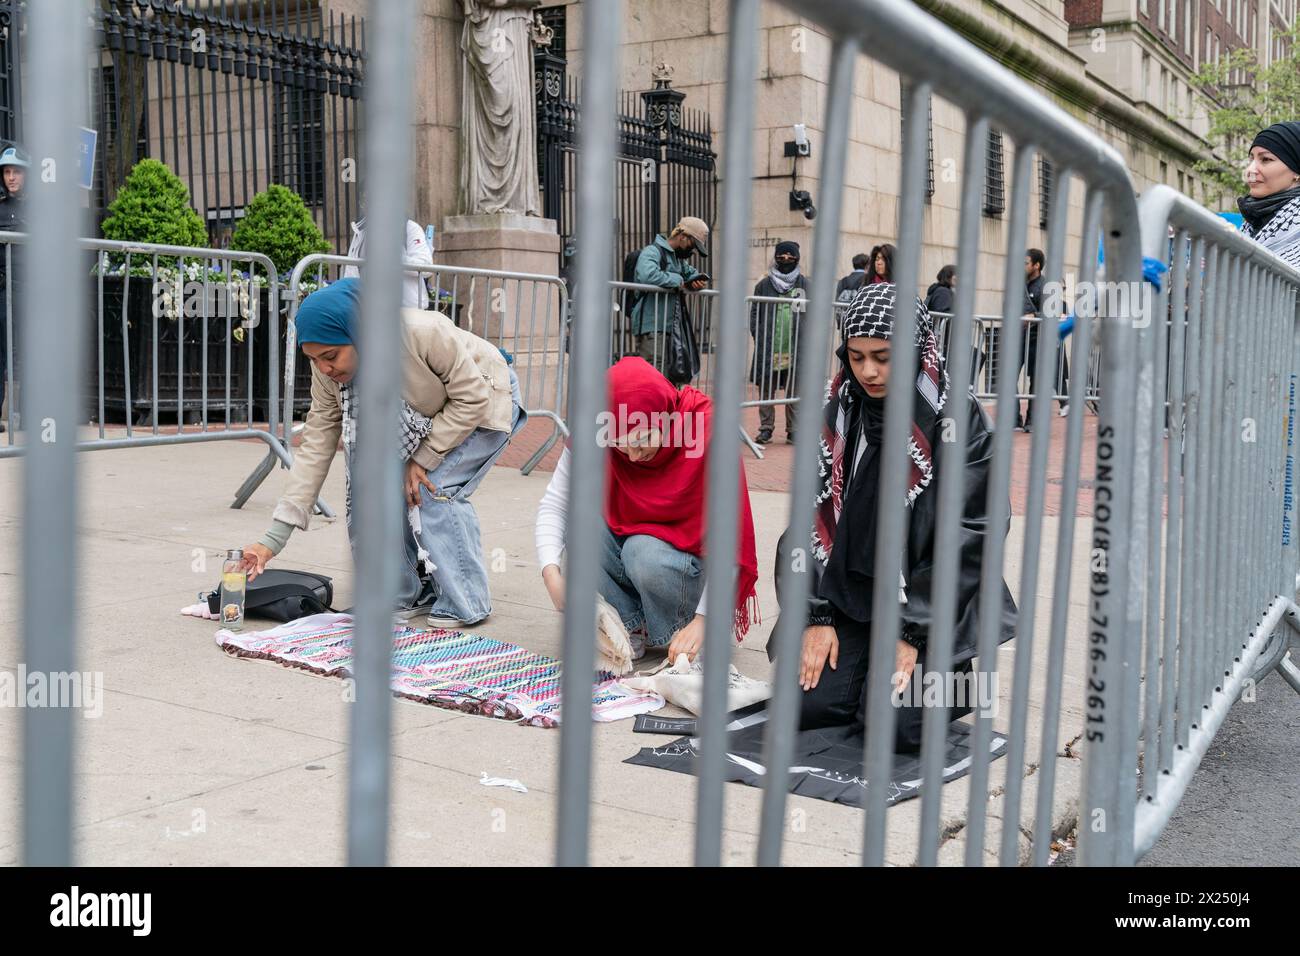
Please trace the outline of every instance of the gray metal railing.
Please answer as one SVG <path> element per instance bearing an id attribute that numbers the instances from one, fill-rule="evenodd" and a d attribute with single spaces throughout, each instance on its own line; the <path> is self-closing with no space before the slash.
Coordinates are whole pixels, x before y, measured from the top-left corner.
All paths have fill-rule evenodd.
<path id="1" fill-rule="evenodd" d="M 1143 195 L 1140 208 L 1144 253 L 1170 268 L 1148 321 L 1141 326 L 1134 412 L 1137 427 L 1128 604 L 1125 608 L 1122 682 L 1088 687 L 1096 711 L 1119 716 L 1090 746 L 1090 763 L 1098 781 L 1080 815 L 1112 822 L 1090 834 L 1086 863 L 1130 864 L 1149 850 L 1163 830 L 1233 702 L 1274 668 L 1300 692 L 1300 674 L 1286 655 L 1300 628 L 1295 598 L 1300 549 L 1294 532 L 1294 381 L 1300 366 L 1299 311 L 1300 273 L 1223 223 L 1221 219 L 1167 186 L 1156 186 Z M 1169 394 L 1168 443 L 1159 396 Z"/>
<path id="2" fill-rule="evenodd" d="M 567 436 L 564 397 L 569 301 L 566 284 L 555 276 L 401 261 L 403 275 L 420 275 L 432 280 L 437 298 L 430 306 L 509 353 L 519 382 L 523 408 L 530 417 L 550 420 L 553 430 L 521 467 L 522 474 L 529 474 L 559 440 Z M 296 406 L 295 391 L 298 372 L 295 318 L 309 280 L 318 287 L 339 279 L 344 271 L 364 268 L 365 260 L 315 253 L 295 263 L 287 284 L 286 339 L 283 376 L 283 443 L 290 455 L 279 459 L 288 468 L 292 462 L 292 437 L 301 431 L 302 424 L 292 425 Z M 273 470 L 279 456 L 268 455 L 239 487 L 232 507 L 241 508 Z M 451 288 L 443 291 L 444 279 Z"/>
<path id="3" fill-rule="evenodd" d="M 1087 355 L 1099 325 L 1102 401 L 1097 431 L 1083 708 L 1065 714 L 1064 682 L 1087 376 L 1071 377 L 1055 553 L 1044 544 L 1049 430 L 1034 432 L 1021 537 L 1018 619 L 1000 791 L 998 862 L 1020 863 L 1031 722 L 1038 721 L 1039 765 L 1033 776 L 1032 862 L 1046 863 L 1060 734 L 1085 735 L 1079 859 L 1089 865 L 1130 864 L 1158 833 L 1241 685 L 1253 674 L 1287 666 L 1284 625 L 1299 627 L 1291 441 L 1279 445 L 1300 352 L 1295 330 L 1297 275 L 1173 191 L 1154 189 L 1139 210 L 1122 158 L 1090 131 L 917 7 L 893 0 L 781 1 L 834 39 L 818 188 L 836 198 L 846 187 L 849 119 L 858 56 L 870 55 L 907 78 L 896 281 L 903 290 L 917 287 L 925 186 L 926 108 L 933 93 L 966 112 L 956 269 L 963 277 L 977 274 L 985 145 L 993 127 L 1015 146 L 999 356 L 1019 356 L 1025 235 L 1036 158 L 1045 154 L 1055 166 L 1044 275 L 1063 276 L 1071 179 L 1085 193 L 1078 260 L 1080 281 L 1097 281 L 1097 235 L 1105 241 L 1106 281 L 1140 287 L 1142 254 L 1167 256 L 1166 227 L 1177 229 L 1172 278 L 1164 293 L 1189 319 L 1174 323 L 1169 371 L 1160 360 L 1166 326 L 1139 307 L 1079 316 L 1075 346 Z M 391 454 L 400 392 L 397 365 L 401 224 L 409 198 L 402 187 L 372 192 L 370 272 L 363 291 L 357 507 L 355 678 L 348 760 L 348 860 L 355 865 L 386 862 L 389 818 L 391 621 L 400 535 L 398 460 Z M 60 589 L 77 566 L 75 441 L 32 442 L 24 458 L 24 660 L 30 671 L 73 670 L 77 613 Z M 40 306 L 46 320 L 23 331 L 27 416 L 56 429 L 76 420 L 74 394 L 84 287 L 66 280 L 66 244 L 80 231 L 72 176 L 34 192 L 31 247 L 18 315 Z M 911 388 L 888 389 L 881 465 L 864 760 L 867 781 L 889 780 L 895 717 L 888 683 L 901 628 L 896 582 L 904 553 Z M 732 240 L 721 247 L 711 372 L 716 417 L 708 466 L 706 576 L 729 580 L 737 536 L 739 431 L 747 343 L 746 244 Z M 608 452 L 597 443 L 609 346 L 602 256 L 579 258 L 567 395 L 558 385 L 554 422 L 571 427 L 572 500 L 600 501 Z M 371 182 L 409 185 L 413 0 L 375 3 L 364 165 Z M 72 857 L 72 711 L 51 707 L 23 711 L 24 862 L 66 864 Z M 32 152 L 75 168 L 74 118 L 84 115 L 81 86 L 60 82 L 67 63 L 85 58 L 85 23 L 74 0 L 32 6 Z M 613 247 L 618 44 L 592 44 L 585 52 L 578 231 L 593 248 Z M 748 236 L 760 1 L 730 0 L 722 236 Z M 732 595 L 719 586 L 708 593 L 695 862 L 719 864 L 724 817 L 725 697 Z M 999 608 L 1007 559 L 1015 384 L 1009 374 L 998 381 L 981 557 L 978 675 L 998 673 Z M 766 773 L 757 861 L 779 864 L 800 694 L 795 678 L 803 614 L 786 613 L 772 635 L 776 660 L 764 755 Z M 933 623 L 928 635 L 926 669 L 952 672 L 968 417 L 960 414 L 937 482 Z M 572 702 L 590 694 L 602 514 L 585 506 L 568 510 L 563 693 Z M 567 866 L 588 862 L 593 724 L 570 718 L 561 725 L 556 861 Z M 830 355 L 841 203 L 828 200 L 816 224 L 804 350 Z M 924 713 L 917 863 L 934 866 L 940 853 L 945 708 Z M 973 719 L 964 861 L 985 863 L 992 774 L 992 715 Z M 790 527 L 812 527 L 820 429 L 800 428 L 796 447 Z M 865 789 L 862 863 L 880 865 L 886 850 L 886 787 Z M 1182 456 L 1170 469 L 1170 518 L 1165 521 L 1159 404 L 1166 376 L 1181 392 L 1169 405 Z M 962 400 L 972 383 L 973 322 L 951 329 L 950 395 Z M 584 3 L 583 36 L 619 37 L 623 3 Z M 779 586 L 782 607 L 802 608 L 811 583 L 803 564 L 795 561 Z M 1039 576 L 1052 568 L 1050 626 L 1035 628 Z M 912 348 L 895 349 L 890 379 L 909 384 L 918 372 Z M 1158 761 L 1160 780 L 1135 780 L 1143 716 L 1148 761 Z M 954 314 L 973 315 L 975 282 L 959 284 Z M 900 307 L 893 336 L 910 343 L 916 316 Z M 1263 444 L 1245 450 L 1236 430 L 1253 421 Z M 1030 688 L 1033 657 L 1046 653 L 1043 686 Z M 1030 400 L 1040 421 L 1053 398 L 1045 389 Z M 1037 373 L 1049 379 L 1052 350 L 1039 349 Z"/>
<path id="4" fill-rule="evenodd" d="M 1093 134 L 911 4 L 851 0 L 833 5 L 793 0 L 784 4 L 835 38 L 822 150 L 821 190 L 838 197 L 844 184 L 853 69 L 860 51 L 877 58 L 909 79 L 896 280 L 906 290 L 916 286 L 923 201 L 924 113 L 931 92 L 965 109 L 967 137 L 958 273 L 976 275 L 984 138 L 992 123 L 1018 144 L 1008 237 L 1002 353 L 1019 356 L 1024 277 L 1020 273 L 1034 160 L 1040 150 L 1056 163 L 1062 180 L 1081 179 L 1096 217 L 1086 235 L 1094 244 L 1079 260 L 1083 276 L 1095 272 L 1096 226 L 1103 228 L 1113 281 L 1140 279 L 1136 205 L 1122 159 Z M 882 506 L 878 528 L 875 606 L 887 609 L 873 623 L 867 716 L 866 779 L 888 778 L 895 718 L 886 687 L 900 628 L 894 588 L 905 529 L 902 509 Z M 729 32 L 727 156 L 721 235 L 746 235 L 757 0 L 733 0 Z M 705 654 L 706 706 L 700 717 L 701 782 L 696 822 L 698 864 L 717 864 L 722 812 L 723 719 L 721 685 L 727 659 L 725 593 L 711 593 Z M 718 269 L 725 279 L 713 315 L 715 406 L 720 416 L 710 460 L 723 470 L 740 450 L 729 419 L 740 390 L 748 334 L 742 243 L 732 243 Z M 609 238 L 612 143 L 607 133 L 608 91 L 615 85 L 617 50 L 611 45 L 587 61 L 582 235 Z M 1118 314 L 1105 319 L 1104 377 L 1116 390 L 1116 402 L 1102 406 L 1102 427 L 1115 436 L 1114 468 L 1097 477 L 1102 494 L 1131 486 L 1133 425 L 1120 410 L 1132 392 L 1134 323 Z M 1007 756 L 1006 819 L 1017 820 L 1027 720 L 1027 679 L 1035 638 L 1046 638 L 1053 657 L 1064 647 L 1068 585 L 1059 572 L 1051 634 L 1034 635 L 1032 596 L 1018 632 L 1010 736 L 1021 744 Z M 571 662 L 591 658 L 590 610 L 593 605 L 598 515 L 573 514 L 568 537 L 574 565 L 568 578 L 565 654 Z M 585 861 L 591 736 L 584 722 L 565 726 L 561 775 L 560 862 Z M 803 346 L 806 355 L 829 355 L 840 204 L 828 202 L 817 220 L 812 269 L 813 280 Z M 789 766 L 799 691 L 793 677 L 802 621 L 786 613 L 775 631 L 776 670 L 765 765 Z M 1000 385 L 988 505 L 990 527 L 1006 526 L 1015 385 L 1007 375 Z M 981 863 L 988 798 L 990 721 L 984 715 L 974 721 L 966 862 Z M 908 390 L 892 389 L 887 404 L 880 501 L 904 499 Z M 940 475 L 936 597 L 954 591 L 960 463 Z M 935 862 L 942 734 L 939 708 L 926 715 L 921 863 Z M 581 396 L 570 422 L 594 421 L 602 383 L 602 344 L 579 324 L 575 330 L 574 394 Z M 710 481 L 707 573 L 720 574 L 734 548 L 734 483 Z M 818 429 L 798 431 L 791 527 L 811 527 Z M 787 782 L 780 772 L 767 775 L 759 860 L 778 862 Z M 589 430 L 573 427 L 574 472 L 589 484 L 571 493 L 581 501 L 600 487 L 602 458 Z M 867 791 L 863 862 L 882 863 L 885 843 L 885 787 L 869 787 Z M 981 604 L 992 608 L 1000 595 L 1005 544 L 996 533 L 984 542 Z M 954 606 L 937 607 L 927 667 L 950 670 Z M 1022 602 L 1037 589 L 1040 514 L 1027 514 Z M 964 395 L 970 380 L 970 326 L 962 322 L 954 331 L 953 394 Z M 584 35 L 618 36 L 620 3 L 586 5 Z M 1063 276 L 1065 206 L 1056 205 L 1047 275 Z M 978 655 L 981 670 L 996 669 L 996 615 L 985 614 Z M 797 567 L 782 583 L 781 606 L 800 606 L 808 589 L 808 577 Z M 1094 520 L 1094 534 L 1108 542 L 1127 526 L 1125 508 Z M 599 308 L 598 276 L 580 278 L 578 316 Z M 896 349 L 891 378 L 907 382 L 917 373 L 913 353 Z M 1083 402 L 1072 403 L 1067 454 L 1077 460 Z M 1120 584 L 1098 598 L 1112 621 L 1127 602 Z M 1016 862 L 1018 827 L 1005 826 L 999 855 L 1004 863 Z M 914 317 L 902 308 L 894 332 L 900 341 L 911 341 Z M 956 313 L 972 314 L 973 283 L 960 284 Z M 1073 535 L 1075 501 L 1063 501 L 1060 535 Z M 1055 713 L 1061 702 L 1060 682 L 1048 687 L 1042 710 Z M 1040 429 L 1030 454 L 1042 461 L 1048 437 Z M 1032 476 L 1030 497 L 1044 495 L 1045 470 Z M 566 693 L 578 693 L 581 667 L 570 669 Z M 1039 781 L 1040 802 L 1052 792 Z M 1088 341 L 1089 322 L 1078 332 Z"/>

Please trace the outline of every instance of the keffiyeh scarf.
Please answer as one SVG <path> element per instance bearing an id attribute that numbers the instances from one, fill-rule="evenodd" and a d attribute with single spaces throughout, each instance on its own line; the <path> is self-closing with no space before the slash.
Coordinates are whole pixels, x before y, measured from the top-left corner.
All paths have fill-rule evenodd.
<path id="1" fill-rule="evenodd" d="M 342 437 L 345 455 L 345 495 L 346 517 L 350 537 L 352 533 L 353 500 L 351 475 L 355 453 L 357 425 L 359 418 L 359 393 L 352 382 L 340 384 L 339 392 L 342 421 Z M 400 415 L 400 454 L 402 463 L 409 460 L 426 436 L 432 425 L 432 419 L 420 413 L 403 400 Z M 418 530 L 413 528 L 418 543 Z"/>
<path id="2" fill-rule="evenodd" d="M 1262 228 L 1257 229 L 1247 221 L 1243 228 L 1243 234 L 1252 239 L 1296 269 L 1300 269 L 1300 194 L 1284 205 L 1265 222 Z"/>
<path id="3" fill-rule="evenodd" d="M 839 356 L 843 365 L 827 386 L 819 462 L 820 486 L 811 538 L 812 553 L 823 566 L 828 564 L 843 507 L 846 477 L 846 453 L 857 404 L 866 399 L 848 364 L 846 340 L 861 337 L 892 339 L 894 332 L 896 286 L 891 282 L 863 286 L 849 303 L 844 316 Z M 948 395 L 948 379 L 930 314 L 918 296 L 916 303 L 915 346 L 919 351 L 920 365 L 915 383 L 915 402 L 908 447 L 911 463 L 906 500 L 909 508 L 933 479 L 932 440 Z"/>

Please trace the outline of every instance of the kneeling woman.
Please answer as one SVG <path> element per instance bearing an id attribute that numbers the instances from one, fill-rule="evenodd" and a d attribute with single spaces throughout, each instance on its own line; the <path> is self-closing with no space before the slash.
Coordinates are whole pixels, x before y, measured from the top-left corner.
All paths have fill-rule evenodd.
<path id="1" fill-rule="evenodd" d="M 491 608 L 487 576 L 482 556 L 478 518 L 469 497 L 524 420 L 517 377 L 499 349 L 434 311 L 401 309 L 402 448 L 393 450 L 405 460 L 404 488 L 410 534 L 404 536 L 405 557 L 400 599 L 404 608 L 430 607 L 429 624 L 443 627 L 465 627 L 489 616 Z M 348 277 L 306 297 L 296 317 L 297 337 L 312 366 L 311 404 L 285 492 L 274 511 L 272 528 L 256 543 L 245 548 L 245 564 L 253 578 L 283 548 L 294 528 L 305 528 L 342 436 L 348 475 L 346 498 L 349 535 L 354 544 L 351 480 L 358 408 L 355 378 L 359 363 L 356 345 L 360 286 Z"/>
<path id="2" fill-rule="evenodd" d="M 910 347 L 918 349 L 918 377 L 911 386 L 913 411 L 909 447 L 912 460 L 906 499 L 895 506 L 907 509 L 906 544 L 899 593 L 902 637 L 896 648 L 894 690 L 905 690 L 896 725 L 895 748 L 899 753 L 920 749 L 922 709 L 906 703 L 918 698 L 907 685 L 924 661 L 932 614 L 938 474 L 943 472 L 947 447 L 938 439 L 942 420 L 960 414 L 969 421 L 964 478 L 964 506 L 959 534 L 954 671 L 969 672 L 977 643 L 982 545 L 986 534 L 1006 534 L 1009 526 L 989 528 L 986 507 L 988 469 L 992 458 L 992 426 L 973 392 L 953 397 L 928 310 L 916 299 L 917 331 L 914 344 L 893 341 L 896 285 L 883 283 L 865 286 L 850 302 L 843 321 L 843 340 L 837 354 L 843 364 L 831 384 L 823 419 L 821 486 L 811 540 L 813 583 L 800 659 L 801 729 L 865 724 L 877 517 L 886 392 L 897 385 L 890 377 L 891 349 Z M 1000 642 L 1013 637 L 1017 608 L 1002 583 Z M 970 712 L 969 701 L 945 701 L 951 708 L 950 720 Z M 786 549 L 783 535 L 776 570 L 779 579 Z"/>
<path id="3" fill-rule="evenodd" d="M 619 614 L 630 635 L 634 658 L 644 654 L 644 646 L 667 647 L 670 660 L 683 653 L 693 660 L 703 644 L 706 583 L 703 578 L 706 477 L 712 406 L 710 398 L 688 385 L 679 391 L 642 357 L 626 357 L 608 371 L 608 405 L 601 432 L 608 454 L 598 592 Z M 566 447 L 537 511 L 536 545 L 543 578 L 556 609 L 563 609 L 564 584 L 560 568 L 568 503 L 570 452 Z M 757 566 L 753 522 L 742 462 L 738 462 L 740 504 L 733 632 L 739 642 L 755 617 Z"/>

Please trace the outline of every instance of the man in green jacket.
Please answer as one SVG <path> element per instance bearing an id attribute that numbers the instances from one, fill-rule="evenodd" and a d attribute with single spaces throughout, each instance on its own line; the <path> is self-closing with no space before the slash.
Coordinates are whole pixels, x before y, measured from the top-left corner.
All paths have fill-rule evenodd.
<path id="1" fill-rule="evenodd" d="M 640 252 L 635 272 L 635 282 L 668 290 L 663 293 L 643 293 L 631 310 L 632 333 L 636 336 L 637 354 L 663 372 L 669 323 L 675 315 L 673 294 L 682 291 L 699 291 L 708 284 L 702 273 L 687 261 L 694 252 L 707 258 L 709 230 L 703 220 L 695 217 L 683 217 L 666 239 L 662 234 Z"/>

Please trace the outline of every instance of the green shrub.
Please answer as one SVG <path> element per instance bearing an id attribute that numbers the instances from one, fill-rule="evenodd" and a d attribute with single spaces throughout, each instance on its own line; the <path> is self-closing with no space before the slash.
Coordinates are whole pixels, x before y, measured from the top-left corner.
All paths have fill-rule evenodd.
<path id="1" fill-rule="evenodd" d="M 202 247 L 208 246 L 208 236 L 200 216 L 191 208 L 189 192 L 183 182 L 163 163 L 155 159 L 145 158 L 135 165 L 109 207 L 108 214 L 101 225 L 104 238 L 112 240 L 181 246 Z"/>
<path id="2" fill-rule="evenodd" d="M 232 250 L 261 253 L 272 260 L 282 281 L 286 281 L 294 265 L 308 254 L 329 252 L 330 246 L 317 226 L 300 196 L 283 185 L 271 185 L 267 190 L 255 196 L 246 209 L 246 213 L 235 229 L 230 246 Z"/>

